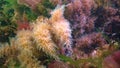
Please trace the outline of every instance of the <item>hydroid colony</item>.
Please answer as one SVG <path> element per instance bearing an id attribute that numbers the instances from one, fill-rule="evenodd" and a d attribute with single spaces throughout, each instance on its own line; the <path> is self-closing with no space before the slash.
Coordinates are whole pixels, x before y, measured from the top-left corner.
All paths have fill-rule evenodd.
<path id="1" fill-rule="evenodd" d="M 43 16 L 38 17 L 34 23 L 32 24 L 31 25 L 31 30 L 21 30 L 17 32 L 17 36 L 15 37 L 14 44 L 11 45 L 6 47 L 2 47 L 0 50 L 1 58 L 3 54 L 4 55 L 9 56 L 9 54 L 13 53 L 14 51 L 18 53 L 17 55 L 15 52 L 15 56 L 20 63 L 21 63 L 21 67 L 32 68 L 44 68 L 44 66 L 40 65 L 40 59 L 38 62 L 38 58 L 43 54 L 48 55 L 58 60 L 58 55 L 60 51 L 59 52 L 59 47 L 60 47 L 64 48 L 65 45 L 65 50 L 66 49 L 71 52 L 72 52 L 71 45 L 71 31 L 69 22 L 65 19 L 63 15 L 65 6 L 64 5 L 62 6 L 57 6 L 57 8 L 51 12 L 51 16 L 48 20 L 48 18 L 41 17 Z M 15 57 L 13 56 L 12 56 L 13 58 Z M 9 42 L 12 43 L 14 42 Z M 57 39 L 57 43 L 56 41 Z M 8 52 L 9 51 L 11 52 Z"/>
<path id="2" fill-rule="evenodd" d="M 49 32 L 50 27 L 47 22 L 43 21 L 45 20 L 42 21 L 42 19 L 35 22 L 37 23 L 34 24 L 33 31 L 33 36 L 35 40 L 36 44 L 37 42 L 37 47 L 40 51 L 42 49 L 46 54 L 50 54 L 51 56 L 56 57 L 56 53 L 55 55 L 56 50 L 55 49 L 56 45 L 55 44 L 51 38 L 50 30 Z"/>
<path id="3" fill-rule="evenodd" d="M 50 19 L 48 20 L 50 20 L 50 24 L 52 28 L 52 31 L 55 36 L 55 38 L 57 38 L 60 42 L 61 46 L 65 46 L 67 50 L 68 49 L 71 53 L 72 52 L 71 47 L 71 37 L 72 39 L 71 35 L 71 31 L 69 21 L 64 18 L 63 14 L 65 9 L 65 5 L 61 6 L 58 5 L 55 10 L 54 9 L 51 13 L 52 15 Z"/>
<path id="4" fill-rule="evenodd" d="M 52 55 L 52 56 L 55 55 L 55 49 L 53 49 L 57 47 L 55 46 L 63 47 L 64 47 L 64 44 L 66 49 L 72 52 L 71 45 L 71 37 L 72 39 L 71 35 L 71 31 L 69 22 L 65 19 L 63 15 L 64 11 L 65 5 L 61 6 L 57 6 L 56 9 L 51 12 L 51 17 L 50 19 L 46 19 L 39 17 L 36 22 L 36 24 L 34 24 L 33 29 L 33 34 L 36 41 L 39 45 L 38 44 L 38 48 L 45 50 L 47 54 L 48 53 Z M 59 42 L 59 44 L 54 41 L 58 40 Z M 52 38 L 53 34 L 54 36 L 55 39 Z M 59 45 L 60 43 L 60 46 Z"/>

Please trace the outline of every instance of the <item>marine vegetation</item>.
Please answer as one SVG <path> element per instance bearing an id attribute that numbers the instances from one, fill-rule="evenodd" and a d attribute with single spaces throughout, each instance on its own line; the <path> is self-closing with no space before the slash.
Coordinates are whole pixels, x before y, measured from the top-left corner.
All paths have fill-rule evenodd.
<path id="1" fill-rule="evenodd" d="M 0 0 L 0 68 L 57 68 L 110 68 L 120 68 L 120 14 L 120 1 L 118 0 Z"/>

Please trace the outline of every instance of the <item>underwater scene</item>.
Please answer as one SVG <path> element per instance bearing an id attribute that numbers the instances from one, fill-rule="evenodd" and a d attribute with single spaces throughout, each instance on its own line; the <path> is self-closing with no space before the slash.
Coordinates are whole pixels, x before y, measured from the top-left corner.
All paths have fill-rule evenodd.
<path id="1" fill-rule="evenodd" d="M 120 68 L 120 0 L 0 0 L 0 68 Z"/>

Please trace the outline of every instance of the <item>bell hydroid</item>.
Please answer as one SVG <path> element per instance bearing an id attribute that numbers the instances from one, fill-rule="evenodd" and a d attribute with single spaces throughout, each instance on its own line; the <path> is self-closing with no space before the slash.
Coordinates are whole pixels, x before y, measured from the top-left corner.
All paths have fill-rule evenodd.
<path id="1" fill-rule="evenodd" d="M 36 22 L 33 27 L 33 34 L 36 44 L 37 42 L 37 47 L 39 50 L 43 50 L 45 53 L 50 55 L 55 58 L 56 56 L 57 58 L 56 53 L 56 48 L 55 50 L 56 46 L 51 37 L 51 34 L 49 30 L 50 28 L 49 24 L 46 22 L 47 19 L 44 20 L 42 17 L 39 17 L 36 21 Z"/>
<path id="2" fill-rule="evenodd" d="M 65 20 L 63 13 L 64 15 L 65 5 L 60 6 L 58 5 L 51 13 L 51 18 L 49 19 L 50 21 L 50 23 L 52 31 L 57 39 L 61 42 L 59 43 L 63 45 L 60 46 L 64 46 L 65 44 L 65 47 L 69 50 L 71 50 L 71 42 L 72 44 L 71 40 L 72 36 L 71 35 L 71 30 L 69 21 L 66 19 Z"/>
<path id="3" fill-rule="evenodd" d="M 16 36 L 16 44 L 20 50 L 22 50 L 23 52 L 26 52 L 32 55 L 32 50 L 33 50 L 32 42 L 31 39 L 32 39 L 32 35 L 30 30 L 21 30 L 17 32 L 17 36 Z M 23 50 L 24 50 L 24 51 Z"/>
<path id="4" fill-rule="evenodd" d="M 47 68 L 42 65 L 40 65 L 40 61 L 39 61 L 34 57 L 27 54 L 23 52 L 18 56 L 19 61 L 21 62 L 21 66 L 19 67 L 24 68 L 24 67 L 27 68 Z"/>

